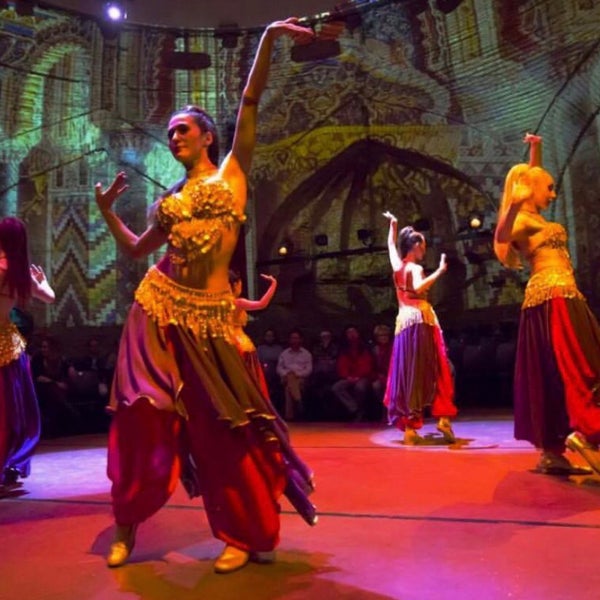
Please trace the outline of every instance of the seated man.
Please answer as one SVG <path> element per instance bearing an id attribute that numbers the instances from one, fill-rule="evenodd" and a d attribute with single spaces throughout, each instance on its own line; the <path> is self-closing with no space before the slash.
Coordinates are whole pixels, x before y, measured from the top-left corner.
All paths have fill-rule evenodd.
<path id="1" fill-rule="evenodd" d="M 306 379 L 312 372 L 312 354 L 302 346 L 303 336 L 299 330 L 295 329 L 290 332 L 288 341 L 289 345 L 281 354 L 278 361 L 277 372 L 281 378 L 284 388 L 284 419 L 289 420 L 295 419 L 304 414 L 302 394 Z"/>
<path id="2" fill-rule="evenodd" d="M 33 355 L 31 361 L 31 370 L 41 415 L 42 425 L 42 437 L 53 437 L 71 434 L 78 430 L 79 422 L 79 413 L 71 404 L 68 399 L 68 363 L 60 353 L 58 344 L 56 340 L 45 335 L 41 340 L 39 348 Z"/>
<path id="3" fill-rule="evenodd" d="M 104 408 L 108 400 L 110 381 L 110 371 L 108 367 L 106 358 L 101 351 L 99 340 L 92 336 L 87 343 L 87 351 L 85 355 L 73 358 L 68 371 L 69 377 L 69 391 L 72 402 L 86 413 L 88 429 L 101 429 L 105 426 Z"/>
<path id="4" fill-rule="evenodd" d="M 374 361 L 375 377 L 372 382 L 373 402 L 367 409 L 367 416 L 370 420 L 381 421 L 387 417 L 383 402 L 385 392 L 392 349 L 392 332 L 390 327 L 384 324 L 379 324 L 374 328 L 373 335 L 373 342 L 372 350 Z"/>
<path id="5" fill-rule="evenodd" d="M 367 413 L 372 383 L 375 378 L 375 372 L 373 356 L 369 349 L 364 343 L 357 328 L 353 326 L 345 328 L 344 342 L 337 361 L 337 370 L 340 380 L 333 385 L 332 391 L 338 400 L 345 408 L 350 418 L 357 422 L 363 420 Z"/>
<path id="6" fill-rule="evenodd" d="M 333 333 L 327 328 L 323 328 L 319 335 L 319 340 L 312 349 L 313 361 L 313 370 L 309 379 L 307 404 L 306 408 L 309 420 L 331 419 L 336 416 L 333 404 L 331 387 L 338 380 L 337 369 L 337 359 L 339 351 L 337 344 L 333 340 Z"/>

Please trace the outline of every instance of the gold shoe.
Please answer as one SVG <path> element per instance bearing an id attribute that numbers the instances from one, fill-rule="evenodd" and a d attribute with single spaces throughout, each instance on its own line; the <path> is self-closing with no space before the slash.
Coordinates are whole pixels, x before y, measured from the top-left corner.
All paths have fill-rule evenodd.
<path id="1" fill-rule="evenodd" d="M 227 544 L 220 555 L 216 560 L 214 564 L 214 569 L 215 573 L 224 574 L 230 573 L 244 567 L 248 562 L 250 557 L 250 553 Z"/>
<path id="2" fill-rule="evenodd" d="M 592 468 L 596 473 L 600 474 L 600 451 L 597 445 L 594 445 L 588 442 L 584 435 L 578 432 L 574 432 L 566 438 L 565 443 L 569 449 L 580 454 Z"/>
<path id="3" fill-rule="evenodd" d="M 126 563 L 135 545 L 135 537 L 137 528 L 137 524 L 125 526 L 116 525 L 115 540 L 111 545 L 107 557 L 107 565 L 112 568 L 121 566 Z"/>
<path id="4" fill-rule="evenodd" d="M 456 442 L 456 438 L 452 428 L 451 422 L 445 418 L 440 418 L 437 425 L 437 429 L 443 436 L 445 443 L 452 444 Z"/>
<path id="5" fill-rule="evenodd" d="M 409 428 L 405 428 L 403 442 L 406 445 L 417 445 L 424 442 L 424 438 L 419 435 L 415 429 Z"/>
<path id="6" fill-rule="evenodd" d="M 542 454 L 539 462 L 536 467 L 536 471 L 542 473 L 542 474 L 564 476 L 577 475 L 583 476 L 593 474 L 593 470 L 588 467 L 571 464 L 565 456 L 550 452 L 545 451 Z"/>

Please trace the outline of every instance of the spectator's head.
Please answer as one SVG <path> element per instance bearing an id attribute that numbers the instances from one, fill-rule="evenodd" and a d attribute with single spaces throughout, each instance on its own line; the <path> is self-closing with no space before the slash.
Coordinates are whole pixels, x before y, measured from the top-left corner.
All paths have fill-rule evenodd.
<path id="1" fill-rule="evenodd" d="M 265 331 L 263 335 L 263 343 L 270 346 L 275 344 L 277 340 L 276 334 L 274 330 L 275 329 L 270 328 L 266 330 Z"/>
<path id="2" fill-rule="evenodd" d="M 328 328 L 324 328 L 320 331 L 319 338 L 320 342 L 323 347 L 327 348 L 332 341 L 333 337 L 331 330 L 327 329 Z"/>
<path id="3" fill-rule="evenodd" d="M 380 345 L 385 345 L 391 342 L 391 328 L 384 324 L 380 324 L 375 326 L 373 333 L 373 337 L 375 344 Z"/>
<path id="4" fill-rule="evenodd" d="M 359 342 L 361 338 L 359 330 L 353 325 L 350 325 L 345 328 L 344 333 L 344 338 L 347 344 L 355 344 Z"/>
<path id="5" fill-rule="evenodd" d="M 289 334 L 288 341 L 289 347 L 294 350 L 298 350 L 302 345 L 303 340 L 303 336 L 299 329 L 293 329 Z"/>
<path id="6" fill-rule="evenodd" d="M 58 353 L 58 346 L 56 342 L 52 337 L 48 336 L 44 336 L 40 342 L 40 352 L 44 358 L 48 358 L 54 356 Z"/>
<path id="7" fill-rule="evenodd" d="M 93 337 L 88 340 L 87 345 L 88 353 L 92 356 L 96 356 L 99 354 L 100 350 L 100 346 L 98 338 Z"/>

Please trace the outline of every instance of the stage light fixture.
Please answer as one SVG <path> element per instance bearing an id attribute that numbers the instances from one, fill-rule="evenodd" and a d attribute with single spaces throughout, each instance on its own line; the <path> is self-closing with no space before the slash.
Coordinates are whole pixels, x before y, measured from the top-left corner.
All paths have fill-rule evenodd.
<path id="1" fill-rule="evenodd" d="M 126 9 L 124 4 L 119 2 L 107 2 L 104 6 L 104 14 L 107 19 L 112 22 L 119 22 L 123 21 L 127 19 L 127 14 Z"/>
<path id="2" fill-rule="evenodd" d="M 328 236 L 325 234 L 318 234 L 314 236 L 314 241 L 317 246 L 321 246 L 321 247 L 329 245 L 328 244 Z"/>
<path id="3" fill-rule="evenodd" d="M 474 213 L 470 215 L 469 220 L 469 228 L 473 230 L 476 230 L 481 228 L 483 224 L 483 218 L 480 214 Z"/>
<path id="4" fill-rule="evenodd" d="M 277 252 L 280 257 L 285 257 L 292 253 L 293 248 L 293 244 L 290 240 L 286 239 L 281 242 L 278 248 Z"/>
<path id="5" fill-rule="evenodd" d="M 362 242 L 363 246 L 370 247 L 374 244 L 373 234 L 372 230 L 368 229 L 358 229 L 356 233 L 358 240 Z"/>
<path id="6" fill-rule="evenodd" d="M 237 24 L 220 25 L 215 31 L 214 36 L 216 39 L 220 39 L 222 48 L 227 49 L 235 49 L 238 43 L 238 39 L 242 34 Z"/>

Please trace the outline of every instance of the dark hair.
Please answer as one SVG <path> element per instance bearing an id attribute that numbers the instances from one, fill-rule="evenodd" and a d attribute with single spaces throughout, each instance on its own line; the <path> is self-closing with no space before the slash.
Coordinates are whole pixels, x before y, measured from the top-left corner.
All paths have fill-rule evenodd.
<path id="1" fill-rule="evenodd" d="M 210 131 L 213 136 L 213 141 L 208 150 L 208 155 L 211 162 L 216 166 L 219 161 L 219 142 L 217 129 L 214 121 L 208 113 L 199 107 L 194 105 L 187 105 L 182 108 L 172 113 L 171 118 L 181 114 L 188 115 L 192 117 L 202 132 Z M 156 220 L 156 214 L 160 203 L 163 199 L 180 191 L 188 179 L 184 177 L 167 188 L 150 207 L 147 212 L 147 221 L 148 225 L 153 225 Z"/>
<path id="2" fill-rule="evenodd" d="M 411 226 L 406 226 L 399 231 L 399 247 L 400 255 L 403 259 L 414 246 L 420 243 L 424 243 L 425 241 L 424 235 L 417 231 Z"/>
<path id="3" fill-rule="evenodd" d="M 231 268 L 228 272 L 228 278 L 230 286 L 232 286 L 243 279 L 239 271 L 232 269 Z"/>
<path id="4" fill-rule="evenodd" d="M 360 352 L 364 351 L 366 345 L 362 334 L 360 330 L 357 325 L 350 323 L 344 327 L 343 332 L 343 336 L 341 342 L 341 348 L 342 352 L 347 352 L 350 348 L 351 345 L 347 338 L 348 331 L 352 329 L 356 331 L 358 335 L 357 346 Z"/>
<path id="5" fill-rule="evenodd" d="M 17 302 L 22 306 L 31 295 L 31 285 L 30 262 L 28 246 L 26 226 L 20 219 L 13 217 L 6 217 L 0 220 L 0 247 L 5 253 L 8 265 L 4 282 L 2 287 L 8 290 L 8 296 L 17 298 Z"/>
<path id="6" fill-rule="evenodd" d="M 181 114 L 188 115 L 192 117 L 202 132 L 212 132 L 213 140 L 208 149 L 208 154 L 209 158 L 214 165 L 218 165 L 219 161 L 219 139 L 216 125 L 212 117 L 200 107 L 193 105 L 187 105 L 171 114 L 171 117 Z"/>

